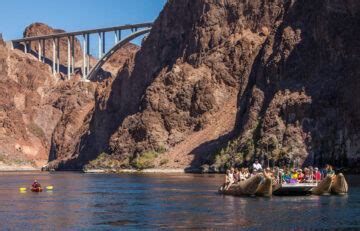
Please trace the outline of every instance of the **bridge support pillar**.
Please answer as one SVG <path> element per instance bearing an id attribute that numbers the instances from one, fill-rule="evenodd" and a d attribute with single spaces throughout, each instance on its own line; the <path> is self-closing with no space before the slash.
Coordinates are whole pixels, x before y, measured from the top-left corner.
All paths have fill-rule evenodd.
<path id="1" fill-rule="evenodd" d="M 115 44 L 119 43 L 117 42 L 120 41 L 118 37 L 118 30 L 115 30 L 114 33 L 114 44 Z"/>
<path id="2" fill-rule="evenodd" d="M 101 59 L 105 52 L 105 32 L 99 32 L 98 35 L 98 46 L 99 46 L 98 50 L 99 48 L 98 53 L 99 51 L 98 55 L 98 58 Z"/>
<path id="3" fill-rule="evenodd" d="M 102 32 L 102 57 L 105 53 L 105 32 Z"/>
<path id="4" fill-rule="evenodd" d="M 86 54 L 87 52 L 86 60 L 86 64 L 87 68 L 86 73 L 86 77 L 89 73 L 90 69 L 90 34 L 87 34 L 86 37 L 87 43 Z"/>
<path id="5" fill-rule="evenodd" d="M 71 39 L 72 40 L 71 43 L 71 54 L 72 58 L 71 63 L 71 73 L 74 74 L 75 56 L 74 58 L 74 45 L 75 47 L 74 43 L 75 39 L 74 41 L 74 36 L 72 36 Z"/>
<path id="6" fill-rule="evenodd" d="M 61 72 L 60 71 L 60 38 L 57 38 L 57 45 L 56 43 L 57 47 L 57 56 L 56 60 L 57 66 L 57 73 Z"/>
<path id="7" fill-rule="evenodd" d="M 42 43 L 42 62 L 45 63 L 46 61 L 46 47 L 45 44 L 46 46 L 45 41 L 43 38 Z"/>
<path id="8" fill-rule="evenodd" d="M 53 54 L 52 65 L 52 69 L 54 76 L 56 73 L 56 40 L 54 37 L 52 41 L 53 45 Z"/>
<path id="9" fill-rule="evenodd" d="M 67 72 L 68 80 L 70 80 L 71 72 L 71 46 L 70 37 L 67 37 L 67 54 L 68 52 L 67 56 L 68 54 L 67 59 Z"/>
<path id="10" fill-rule="evenodd" d="M 38 43 L 38 60 L 41 61 L 42 61 L 42 47 L 41 40 L 39 40 Z"/>
<path id="11" fill-rule="evenodd" d="M 26 41 L 25 43 L 24 41 L 24 53 L 28 53 L 28 51 L 27 46 L 28 46 Z"/>
<path id="12" fill-rule="evenodd" d="M 87 73 L 87 47 L 88 49 L 87 40 L 87 35 L 85 34 L 83 34 L 83 79 L 86 79 Z"/>

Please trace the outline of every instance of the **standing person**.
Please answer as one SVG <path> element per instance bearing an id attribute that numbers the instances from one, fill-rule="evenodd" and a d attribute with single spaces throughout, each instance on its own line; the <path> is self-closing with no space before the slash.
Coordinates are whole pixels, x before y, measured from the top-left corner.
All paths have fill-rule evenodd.
<path id="1" fill-rule="evenodd" d="M 314 172 L 313 177 L 315 178 L 313 178 L 315 181 L 317 183 L 321 181 L 321 174 L 318 168 L 316 167 L 314 168 Z"/>
<path id="2" fill-rule="evenodd" d="M 314 169 L 311 165 L 309 168 L 309 177 L 311 183 L 314 179 Z"/>
<path id="3" fill-rule="evenodd" d="M 256 172 L 262 171 L 262 167 L 258 160 L 259 159 L 255 159 L 255 162 L 253 164 L 253 171 L 257 171 Z"/>

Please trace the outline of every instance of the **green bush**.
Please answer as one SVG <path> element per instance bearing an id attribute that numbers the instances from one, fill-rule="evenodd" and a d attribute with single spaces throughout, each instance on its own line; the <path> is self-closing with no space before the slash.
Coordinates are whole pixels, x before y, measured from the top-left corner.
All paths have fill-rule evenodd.
<path id="1" fill-rule="evenodd" d="M 132 161 L 131 164 L 134 167 L 138 169 L 142 169 L 151 168 L 155 167 L 154 160 L 157 158 L 158 154 L 157 152 L 153 151 L 148 151 L 141 154 Z"/>
<path id="2" fill-rule="evenodd" d="M 89 162 L 85 167 L 86 169 L 97 168 L 104 169 L 121 168 L 125 168 L 129 167 L 129 158 L 119 159 L 116 157 L 112 155 L 110 155 L 104 152 L 103 152 L 99 154 L 97 158 Z"/>

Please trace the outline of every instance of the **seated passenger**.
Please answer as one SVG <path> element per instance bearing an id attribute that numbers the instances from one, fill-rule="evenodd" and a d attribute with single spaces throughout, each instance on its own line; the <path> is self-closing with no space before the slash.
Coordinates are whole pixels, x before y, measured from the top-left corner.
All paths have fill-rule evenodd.
<path id="1" fill-rule="evenodd" d="M 290 183 L 291 179 L 291 173 L 288 169 L 282 176 L 282 181 L 285 183 Z"/>
<path id="2" fill-rule="evenodd" d="M 224 189 L 227 190 L 230 188 L 230 187 L 234 182 L 233 172 L 232 169 L 231 170 L 227 170 L 226 173 L 225 178 Z"/>
<path id="3" fill-rule="evenodd" d="M 240 173 L 238 169 L 236 168 L 235 167 L 233 175 L 234 179 L 234 183 L 236 183 L 240 181 Z"/>
<path id="4" fill-rule="evenodd" d="M 322 177 L 322 176 L 318 168 L 316 166 L 314 169 L 313 180 L 315 180 L 315 182 L 320 182 Z"/>
<path id="5" fill-rule="evenodd" d="M 244 174 L 243 172 L 245 179 L 251 178 L 250 177 L 250 173 L 248 168 L 245 168 L 244 170 Z"/>
<path id="6" fill-rule="evenodd" d="M 334 171 L 332 166 L 328 164 L 327 164 L 325 169 L 326 171 L 326 175 L 330 175 L 331 176 L 335 175 L 335 171 Z"/>
<path id="7" fill-rule="evenodd" d="M 241 168 L 240 173 L 239 171 L 239 175 L 240 181 L 243 181 L 247 179 L 246 177 L 246 173 L 244 168 Z"/>
<path id="8" fill-rule="evenodd" d="M 298 172 L 298 178 L 297 179 L 299 183 L 302 183 L 304 180 L 304 175 L 302 171 L 302 169 L 298 169 L 297 174 Z"/>
<path id="9" fill-rule="evenodd" d="M 32 188 L 38 189 L 36 188 L 41 188 L 41 184 L 37 182 L 39 181 L 35 180 L 34 181 L 32 185 Z"/>
<path id="10" fill-rule="evenodd" d="M 304 168 L 304 178 L 303 182 L 310 183 L 312 181 L 312 177 L 311 177 L 309 168 Z"/>
<path id="11" fill-rule="evenodd" d="M 290 184 L 291 183 L 298 183 L 298 172 L 294 169 L 292 169 L 291 174 Z"/>

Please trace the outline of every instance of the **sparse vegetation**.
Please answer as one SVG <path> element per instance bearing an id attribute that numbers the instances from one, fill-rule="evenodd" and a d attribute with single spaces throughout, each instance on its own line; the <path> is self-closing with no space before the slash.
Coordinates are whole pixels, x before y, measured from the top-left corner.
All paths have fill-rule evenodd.
<path id="1" fill-rule="evenodd" d="M 131 165 L 136 168 L 138 169 L 142 169 L 151 168 L 155 167 L 154 162 L 155 159 L 157 158 L 158 154 L 156 151 L 148 151 L 139 155 L 139 156 L 132 160 Z"/>
<path id="2" fill-rule="evenodd" d="M 30 160 L 22 159 L 21 157 L 17 156 L 7 156 L 6 154 L 0 153 L 0 162 L 1 162 L 6 165 L 30 165 L 34 167 L 37 167 L 36 162 L 34 160 Z"/>
<path id="3" fill-rule="evenodd" d="M 245 160 L 247 160 L 257 153 L 257 144 L 260 137 L 261 124 L 259 119 L 254 126 L 254 128 L 247 133 L 247 137 L 238 137 L 228 142 L 227 145 L 215 154 L 213 161 L 216 166 L 220 168 L 229 168 L 230 166 L 242 164 Z"/>
<path id="4" fill-rule="evenodd" d="M 112 169 L 125 168 L 129 167 L 129 158 L 120 159 L 112 155 L 110 155 L 104 152 L 103 152 L 99 154 L 97 158 L 89 162 L 85 167 L 87 169 L 97 168 L 104 169 Z"/>
<path id="5" fill-rule="evenodd" d="M 170 161 L 167 159 L 162 159 L 160 162 L 161 167 L 162 166 L 168 163 Z"/>
<path id="6" fill-rule="evenodd" d="M 31 133 L 37 137 L 41 139 L 43 139 L 45 136 L 45 134 L 41 127 L 39 127 L 36 123 L 32 122 L 28 124 L 27 127 L 30 132 Z"/>
<path id="7" fill-rule="evenodd" d="M 166 152 L 167 150 L 164 146 L 160 145 L 154 150 L 159 154 L 161 154 Z"/>

